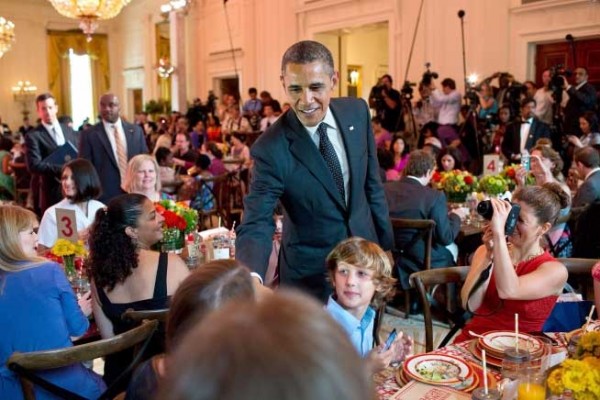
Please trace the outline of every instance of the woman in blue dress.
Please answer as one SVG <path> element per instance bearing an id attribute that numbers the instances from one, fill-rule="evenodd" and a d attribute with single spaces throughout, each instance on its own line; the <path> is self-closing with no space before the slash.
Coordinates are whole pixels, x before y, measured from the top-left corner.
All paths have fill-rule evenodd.
<path id="1" fill-rule="evenodd" d="M 38 221 L 33 213 L 19 206 L 0 206 L 0 327 L 0 399 L 22 399 L 23 395 L 18 377 L 6 367 L 6 362 L 13 352 L 24 352 L 41 351 L 71 347 L 73 338 L 83 335 L 89 327 L 87 316 L 91 314 L 91 299 L 89 294 L 78 301 L 60 265 L 36 256 Z M 63 368 L 39 372 L 38 375 L 56 385 L 87 398 L 96 399 L 106 388 L 101 377 L 84 367 L 80 362 Z M 59 398 L 36 386 L 35 391 L 36 399 L 55 399 Z"/>

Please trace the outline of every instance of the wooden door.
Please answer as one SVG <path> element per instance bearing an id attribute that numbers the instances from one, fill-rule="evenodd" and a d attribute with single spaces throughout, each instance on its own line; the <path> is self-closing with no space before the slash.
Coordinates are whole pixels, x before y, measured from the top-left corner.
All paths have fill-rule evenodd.
<path id="1" fill-rule="evenodd" d="M 560 42 L 544 44 L 540 44 L 536 46 L 536 70 L 535 81 L 538 86 L 542 86 L 541 76 L 543 71 L 548 68 L 560 64 L 564 65 L 568 69 L 572 71 L 578 66 L 583 66 L 587 68 L 589 75 L 588 81 L 595 86 L 597 90 L 600 90 L 600 38 L 575 40 L 575 49 L 576 65 L 573 59 L 573 53 L 570 44 L 565 40 Z M 573 84 L 573 77 L 569 80 Z"/>

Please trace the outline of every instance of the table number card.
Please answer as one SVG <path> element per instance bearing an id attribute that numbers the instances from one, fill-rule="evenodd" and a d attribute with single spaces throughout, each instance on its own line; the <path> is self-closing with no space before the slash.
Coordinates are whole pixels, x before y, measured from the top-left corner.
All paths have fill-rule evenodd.
<path id="1" fill-rule="evenodd" d="M 75 210 L 61 209 L 56 208 L 57 233 L 58 233 L 57 237 L 69 240 L 75 243 L 78 239 L 77 224 Z"/>
<path id="2" fill-rule="evenodd" d="M 488 154 L 483 156 L 483 175 L 495 175 L 501 173 L 500 156 L 496 154 Z"/>

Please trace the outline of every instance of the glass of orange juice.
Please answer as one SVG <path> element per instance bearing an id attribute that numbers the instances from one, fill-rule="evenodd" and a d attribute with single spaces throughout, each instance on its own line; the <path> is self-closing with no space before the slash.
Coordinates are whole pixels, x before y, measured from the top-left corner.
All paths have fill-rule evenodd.
<path id="1" fill-rule="evenodd" d="M 546 400 L 546 387 L 544 375 L 539 373 L 528 373 L 530 374 L 525 374 L 520 377 L 519 380 L 517 392 L 517 400 Z"/>

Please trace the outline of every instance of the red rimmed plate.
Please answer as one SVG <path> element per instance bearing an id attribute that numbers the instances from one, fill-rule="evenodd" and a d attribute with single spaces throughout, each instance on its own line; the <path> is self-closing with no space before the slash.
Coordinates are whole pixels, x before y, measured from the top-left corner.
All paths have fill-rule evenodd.
<path id="1" fill-rule="evenodd" d="M 481 349 L 477 340 L 472 340 L 469 344 L 469 350 L 478 360 L 482 360 L 482 354 Z M 486 351 L 486 360 L 488 364 L 496 367 L 501 368 L 502 366 L 502 359 L 496 357 L 492 355 Z"/>
<path id="2" fill-rule="evenodd" d="M 452 386 L 458 384 L 463 383 L 474 374 L 473 370 L 469 364 L 458 358 L 451 356 L 439 354 L 423 354 L 413 356 L 405 361 L 402 368 L 406 377 L 426 383 L 434 385 L 439 385 Z"/>
<path id="3" fill-rule="evenodd" d="M 457 383 L 450 385 L 443 385 L 463 392 L 471 392 L 482 384 L 482 373 L 478 375 L 474 364 L 468 363 L 473 369 L 474 373 L 469 377 L 463 381 L 458 381 Z M 409 382 L 413 380 L 404 373 L 403 369 L 398 369 L 395 376 L 396 381 L 400 387 L 405 385 Z"/>
<path id="4" fill-rule="evenodd" d="M 477 339 L 481 348 L 497 356 L 502 356 L 507 348 L 514 348 L 516 344 L 515 333 L 510 331 L 492 331 L 481 335 L 484 337 Z M 519 333 L 519 348 L 528 349 L 532 356 L 536 356 L 544 351 L 543 343 L 536 337 L 523 333 Z"/>

